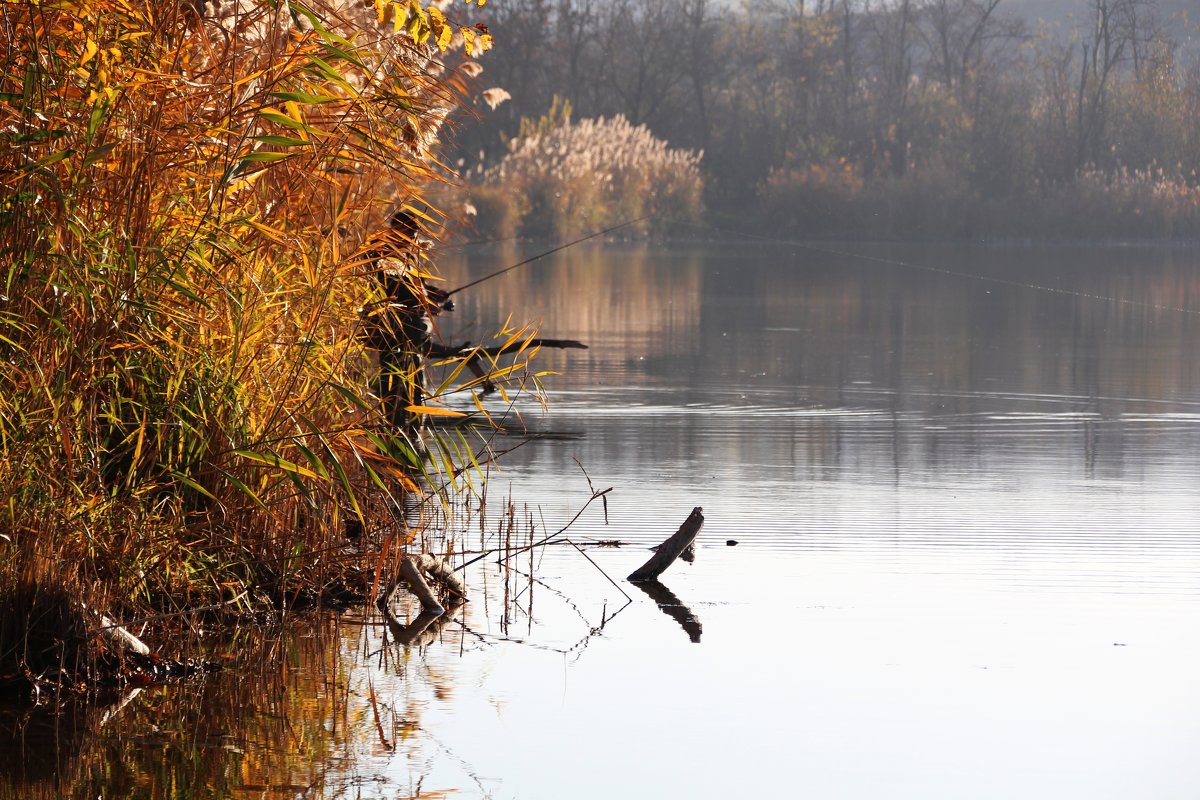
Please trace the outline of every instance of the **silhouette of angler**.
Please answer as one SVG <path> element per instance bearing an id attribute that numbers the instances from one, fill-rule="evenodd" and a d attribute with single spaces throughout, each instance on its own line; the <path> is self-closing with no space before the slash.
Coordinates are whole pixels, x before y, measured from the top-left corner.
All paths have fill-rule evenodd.
<path id="1" fill-rule="evenodd" d="M 414 415 L 407 408 L 424 405 L 424 360 L 434 348 L 434 318 L 443 310 L 452 310 L 453 305 L 445 291 L 427 285 L 431 263 L 428 255 L 433 243 L 423 235 L 415 218 L 410 212 L 401 210 L 392 215 L 389 230 L 379 237 L 375 247 L 370 252 L 373 278 L 381 296 L 372 302 L 364 312 L 367 344 L 378 351 L 380 368 L 373 385 L 374 392 L 382 399 L 386 416 L 392 425 L 401 426 L 413 423 Z"/>

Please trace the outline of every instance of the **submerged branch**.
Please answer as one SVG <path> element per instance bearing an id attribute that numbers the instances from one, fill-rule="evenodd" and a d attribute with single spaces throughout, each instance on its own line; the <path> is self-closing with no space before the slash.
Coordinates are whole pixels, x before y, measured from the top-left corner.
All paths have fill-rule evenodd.
<path id="1" fill-rule="evenodd" d="M 632 582 L 655 580 L 678 558 L 683 557 L 693 546 L 695 539 L 703 525 L 704 519 L 701 507 L 696 506 L 678 531 L 660 545 L 654 554 L 646 563 L 629 575 L 628 579 Z"/>

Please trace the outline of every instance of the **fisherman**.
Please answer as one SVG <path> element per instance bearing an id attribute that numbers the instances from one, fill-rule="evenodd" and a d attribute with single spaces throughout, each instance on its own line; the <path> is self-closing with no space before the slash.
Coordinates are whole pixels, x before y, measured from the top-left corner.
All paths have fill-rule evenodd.
<path id="1" fill-rule="evenodd" d="M 562 245 L 448 291 L 428 285 L 426 281 L 431 275 L 429 252 L 433 243 L 425 237 L 415 216 L 402 208 L 391 216 L 389 230 L 376 237 L 368 257 L 381 297 L 364 309 L 366 344 L 379 352 L 380 371 L 372 386 L 383 402 L 386 415 L 392 426 L 405 427 L 414 424 L 415 416 L 408 408 L 424 406 L 424 364 L 427 359 L 462 359 L 463 365 L 475 376 L 481 397 L 496 390 L 490 370 L 501 356 L 518 355 L 533 348 L 586 349 L 586 345 L 575 340 L 532 337 L 495 346 L 471 346 L 470 341 L 448 346 L 434 340 L 434 318 L 444 311 L 454 310 L 453 295 L 571 246 L 640 221 L 631 220 Z"/>
<path id="2" fill-rule="evenodd" d="M 425 405 L 423 361 L 437 348 L 433 338 L 435 330 L 433 319 L 443 311 L 454 310 L 453 302 L 445 291 L 429 285 L 431 240 L 424 236 L 416 217 L 402 208 L 391 216 L 389 230 L 379 237 L 375 247 L 370 252 L 372 273 L 381 296 L 365 309 L 367 344 L 378 351 L 380 369 L 372 387 L 383 402 L 385 414 L 392 425 L 399 427 L 413 424 L 413 414 L 406 409 Z"/>

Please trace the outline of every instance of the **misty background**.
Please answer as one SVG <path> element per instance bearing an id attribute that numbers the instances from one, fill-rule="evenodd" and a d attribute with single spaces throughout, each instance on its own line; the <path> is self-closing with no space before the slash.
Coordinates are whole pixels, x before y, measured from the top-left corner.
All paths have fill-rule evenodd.
<path id="1" fill-rule="evenodd" d="M 493 109 L 481 99 L 455 132 L 451 159 L 472 183 L 487 166 L 497 164 L 536 128 L 569 120 L 622 117 L 676 149 L 699 153 L 706 218 L 790 233 L 856 238 L 1092 237 L 1189 238 L 1200 234 L 1200 195 L 1196 192 L 1200 152 L 1200 63 L 1196 42 L 1195 3 L 1172 0 L 899 0 L 753 0 L 735 4 L 698 0 L 507 0 L 486 5 L 481 14 L 499 44 L 485 59 L 481 87 L 502 87 L 512 98 Z"/>

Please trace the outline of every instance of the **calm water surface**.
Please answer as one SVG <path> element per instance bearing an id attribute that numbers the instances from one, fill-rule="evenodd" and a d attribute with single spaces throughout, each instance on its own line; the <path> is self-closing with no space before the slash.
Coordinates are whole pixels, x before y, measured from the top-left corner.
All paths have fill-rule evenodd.
<path id="1" fill-rule="evenodd" d="M 507 315 L 541 320 L 545 336 L 582 338 L 592 349 L 544 354 L 549 411 L 520 398 L 505 423 L 539 437 L 509 454 L 488 485 L 490 522 L 462 519 L 458 535 L 471 546 L 497 543 L 498 508 L 508 495 L 540 532 L 564 525 L 596 488 L 613 487 L 606 512 L 593 505 L 570 530 L 572 541 L 620 540 L 621 547 L 552 547 L 514 560 L 507 573 L 484 561 L 469 570 L 477 598 L 427 646 L 403 648 L 371 617 L 324 620 L 244 644 L 247 668 L 193 690 L 143 693 L 100 727 L 94 719 L 54 769 L 28 767 L 40 792 L 88 796 L 189 797 L 198 786 L 220 797 L 742 798 L 1192 798 L 1200 796 L 1200 552 L 1200 350 L 1200 258 L 1195 251 L 836 246 L 837 254 L 791 247 L 715 245 L 668 249 L 579 247 L 464 293 L 450 339 L 476 338 Z M 622 580 L 698 504 L 708 517 L 694 564 L 677 563 L 663 576 L 667 595 L 650 596 Z M 519 260 L 521 253 L 452 254 L 444 264 L 450 286 Z"/>

